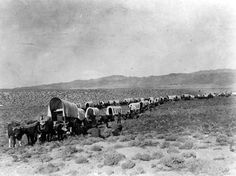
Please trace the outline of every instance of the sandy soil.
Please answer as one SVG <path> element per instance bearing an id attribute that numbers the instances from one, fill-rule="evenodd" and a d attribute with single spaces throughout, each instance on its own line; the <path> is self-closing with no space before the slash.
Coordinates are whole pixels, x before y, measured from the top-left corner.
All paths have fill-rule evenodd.
<path id="1" fill-rule="evenodd" d="M 159 139 L 161 135 L 156 135 L 156 133 L 148 133 L 150 134 L 133 136 L 133 140 L 128 136 L 111 137 L 106 140 L 80 137 L 70 138 L 62 142 L 56 142 L 46 143 L 42 145 L 36 145 L 32 147 L 20 147 L 16 149 L 4 149 L 0 156 L 0 175 L 4 176 L 19 175 L 25 176 L 30 175 L 49 175 L 53 176 L 66 175 L 70 176 L 83 175 L 99 175 L 103 176 L 110 175 L 150 175 L 161 176 L 165 175 L 169 176 L 180 175 L 184 176 L 199 175 L 223 175 L 236 176 L 236 152 L 229 151 L 229 144 L 221 145 L 216 142 L 216 136 L 202 135 L 197 138 L 192 135 L 185 135 L 169 141 L 167 139 Z M 105 156 L 111 153 L 121 155 L 120 159 L 110 157 L 111 162 L 116 161 L 118 162 L 111 164 L 105 162 L 106 158 Z M 183 159 L 184 163 L 170 161 L 166 161 L 169 156 L 178 156 Z M 193 141 L 193 145 L 184 149 L 180 146 L 188 141 Z M 169 143 L 165 149 L 164 143 Z M 162 153 L 156 157 L 155 153 Z"/>

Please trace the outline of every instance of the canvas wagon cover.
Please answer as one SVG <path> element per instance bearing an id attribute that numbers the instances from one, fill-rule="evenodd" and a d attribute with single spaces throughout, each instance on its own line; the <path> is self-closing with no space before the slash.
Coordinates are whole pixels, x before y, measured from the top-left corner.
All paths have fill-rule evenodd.
<path id="1" fill-rule="evenodd" d="M 76 104 L 74 103 L 68 102 L 70 101 L 63 100 L 59 98 L 55 97 L 54 99 L 53 97 L 50 101 L 48 109 L 48 116 L 52 117 L 51 116 L 52 112 L 53 112 L 58 109 L 62 109 L 63 113 L 64 118 L 65 117 L 69 117 L 78 118 L 78 109 Z"/>
<path id="2" fill-rule="evenodd" d="M 121 114 L 122 113 L 122 109 L 121 106 L 108 106 L 106 111 L 106 115 L 110 115 L 109 110 L 110 108 L 112 112 L 112 115 L 118 115 L 120 113 Z"/>

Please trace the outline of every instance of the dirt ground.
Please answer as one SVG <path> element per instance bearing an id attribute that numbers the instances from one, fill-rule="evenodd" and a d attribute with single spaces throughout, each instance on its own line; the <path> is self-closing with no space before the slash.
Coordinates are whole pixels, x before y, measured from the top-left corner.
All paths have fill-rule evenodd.
<path id="1" fill-rule="evenodd" d="M 83 175 L 165 175 L 169 176 L 174 175 L 182 175 L 186 176 L 195 175 L 229 175 L 234 176 L 236 173 L 236 152 L 229 151 L 229 145 L 220 145 L 216 143 L 216 138 L 208 135 L 201 136 L 187 135 L 171 139 L 158 139 L 162 137 L 154 132 L 150 132 L 143 136 L 128 136 L 110 137 L 105 140 L 90 138 L 77 137 L 68 139 L 62 142 L 53 142 L 42 145 L 36 145 L 32 147 L 24 147 L 16 149 L 5 149 L 5 153 L 1 153 L 0 168 L 0 175 L 6 176 L 9 175 L 52 175 L 56 176 L 61 175 L 68 175 L 70 176 Z M 194 143 L 187 143 L 192 140 Z"/>
<path id="2" fill-rule="evenodd" d="M 88 175 L 127 175 L 131 176 L 135 175 L 176 176 L 180 175 L 185 176 L 197 175 L 204 176 L 219 176 L 223 175 L 236 176 L 236 110 L 236 100 L 233 96 L 229 98 L 219 98 L 208 100 L 200 100 L 173 102 L 159 106 L 150 112 L 146 112 L 137 119 L 133 119 L 122 121 L 123 125 L 123 131 L 121 136 L 111 136 L 105 139 L 95 138 L 84 136 L 69 137 L 62 141 L 55 141 L 42 144 L 37 144 L 33 146 L 24 146 L 13 149 L 9 149 L 6 142 L 0 148 L 1 152 L 0 157 L 0 175 L 6 176 L 17 175 L 21 176 L 34 175 L 67 176 Z M 107 129 L 103 129 L 105 134 Z M 234 141 L 235 144 L 230 147 Z"/>

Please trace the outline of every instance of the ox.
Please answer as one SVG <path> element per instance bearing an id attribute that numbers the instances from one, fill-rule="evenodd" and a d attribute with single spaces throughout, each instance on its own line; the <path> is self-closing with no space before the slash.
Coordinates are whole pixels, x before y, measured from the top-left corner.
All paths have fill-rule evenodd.
<path id="1" fill-rule="evenodd" d="M 72 124 L 68 125 L 72 127 L 72 131 L 70 132 L 74 135 L 75 133 L 75 135 L 84 134 L 85 132 L 85 130 L 83 126 L 82 125 L 84 122 L 85 124 L 85 111 L 83 109 L 79 108 L 78 109 L 78 118 L 71 118 L 70 123 Z"/>
<path id="2" fill-rule="evenodd" d="M 34 123 L 28 124 L 21 126 L 20 126 L 13 128 L 13 133 L 15 136 L 15 138 L 19 140 L 20 142 L 21 140 L 23 135 L 26 134 L 28 142 L 28 145 L 33 145 L 35 144 L 37 140 L 37 136 L 38 132 L 39 123 L 38 121 L 34 121 Z"/>
<path id="3" fill-rule="evenodd" d="M 57 124 L 56 121 L 54 125 L 52 119 L 52 118 L 48 116 L 43 116 L 43 114 L 40 118 L 39 123 L 40 121 L 39 130 L 39 138 L 40 142 L 44 142 L 46 141 L 50 142 L 52 139 L 52 138 L 56 131 L 57 131 L 58 137 L 59 138 L 61 138 L 61 132 L 62 131 L 58 130 L 62 128 L 60 124 Z"/>
<path id="4" fill-rule="evenodd" d="M 14 122 L 11 122 L 11 123 L 7 125 L 7 130 L 9 141 L 9 148 L 15 147 L 16 143 L 16 137 L 14 133 L 14 130 L 15 128 L 20 126 L 20 123 L 16 122 L 12 121 Z M 21 140 L 19 140 L 19 144 L 21 147 Z"/>

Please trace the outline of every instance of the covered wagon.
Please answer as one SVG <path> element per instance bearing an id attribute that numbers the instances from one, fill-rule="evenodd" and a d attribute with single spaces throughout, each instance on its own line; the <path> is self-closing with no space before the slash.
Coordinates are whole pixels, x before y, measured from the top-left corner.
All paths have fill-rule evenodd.
<path id="1" fill-rule="evenodd" d="M 121 106 L 108 106 L 106 110 L 106 115 L 110 115 L 113 116 L 117 115 L 122 114 L 122 110 Z"/>
<path id="2" fill-rule="evenodd" d="M 78 107 L 76 104 L 65 100 L 63 100 L 57 97 L 55 97 L 51 99 L 48 106 L 48 112 L 47 116 L 51 117 L 52 119 L 54 128 L 57 128 L 58 124 L 62 124 L 64 131 L 69 131 L 70 133 L 75 130 L 74 129 L 75 125 L 73 124 L 77 124 L 79 120 L 81 121 L 85 118 L 83 109 L 79 108 Z"/>
<path id="3" fill-rule="evenodd" d="M 69 120 L 69 118 L 78 118 L 78 108 L 76 104 L 65 100 L 60 99 L 60 98 L 55 97 L 51 99 L 48 106 L 48 116 L 51 117 L 54 122 L 56 121 L 65 122 Z"/>

